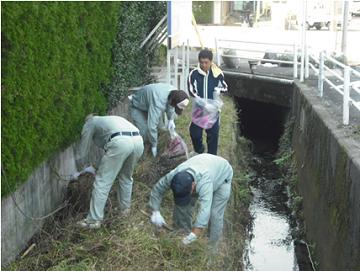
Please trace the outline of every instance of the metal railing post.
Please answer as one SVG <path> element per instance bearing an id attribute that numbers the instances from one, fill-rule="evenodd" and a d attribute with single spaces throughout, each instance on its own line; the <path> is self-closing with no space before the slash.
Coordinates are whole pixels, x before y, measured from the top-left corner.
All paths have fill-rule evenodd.
<path id="1" fill-rule="evenodd" d="M 184 90 L 185 88 L 186 81 L 185 70 L 185 60 L 186 62 L 185 55 L 185 43 L 182 43 L 182 71 L 181 90 Z"/>
<path id="2" fill-rule="evenodd" d="M 349 123 L 349 110 L 350 92 L 350 68 L 349 66 L 345 66 L 344 69 L 344 80 L 343 99 L 343 123 L 344 125 L 348 125 Z"/>
<path id="3" fill-rule="evenodd" d="M 216 37 L 215 40 L 215 45 L 216 51 L 217 63 L 216 63 L 219 67 L 221 63 L 220 62 L 220 57 L 218 45 L 218 41 Z"/>
<path id="4" fill-rule="evenodd" d="M 301 53 L 301 59 L 300 74 L 300 82 L 303 82 L 304 80 L 304 62 L 305 64 L 304 57 L 304 46 L 302 46 Z"/>
<path id="5" fill-rule="evenodd" d="M 309 78 L 309 47 L 305 47 L 305 79 Z"/>
<path id="6" fill-rule="evenodd" d="M 300 77 L 300 82 L 303 82 L 304 80 L 304 72 L 305 56 L 306 38 L 306 16 L 307 2 L 308 1 L 304 0 L 302 2 L 302 14 L 301 41 L 301 58 Z"/>
<path id="7" fill-rule="evenodd" d="M 297 52 L 297 47 L 296 43 L 294 43 L 293 48 L 293 78 L 297 78 L 298 72 L 298 62 L 297 57 L 298 59 Z"/>
<path id="8" fill-rule="evenodd" d="M 189 73 L 190 65 L 189 56 L 190 52 L 189 39 L 187 39 L 187 45 L 186 60 L 186 81 L 187 83 L 187 78 Z M 186 84 L 185 87 L 187 87 Z"/>
<path id="9" fill-rule="evenodd" d="M 167 48 L 167 84 L 171 84 L 171 52 L 169 48 Z"/>
<path id="10" fill-rule="evenodd" d="M 174 70 L 175 75 L 175 79 L 174 79 L 175 81 L 173 85 L 177 88 L 175 89 L 179 89 L 178 86 L 178 47 L 176 47 L 175 50 L 175 55 L 174 60 L 175 72 Z"/>
<path id="11" fill-rule="evenodd" d="M 318 84 L 318 89 L 320 97 L 324 96 L 323 95 L 324 76 L 324 53 L 325 52 L 321 51 L 319 57 L 319 67 Z"/>

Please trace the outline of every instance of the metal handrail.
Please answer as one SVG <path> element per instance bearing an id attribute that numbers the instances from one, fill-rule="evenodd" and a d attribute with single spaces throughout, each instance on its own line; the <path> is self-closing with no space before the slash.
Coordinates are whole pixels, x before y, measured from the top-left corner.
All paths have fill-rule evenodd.
<path id="1" fill-rule="evenodd" d="M 360 72 L 357 71 L 353 69 L 351 69 L 351 72 L 356 76 L 360 77 Z"/>
<path id="2" fill-rule="evenodd" d="M 264 53 L 264 50 L 260 50 L 246 49 L 239 48 L 227 47 L 218 47 L 218 49 L 231 49 L 239 51 L 249 52 L 253 52 Z M 288 52 L 272 51 L 265 51 L 265 53 L 269 53 L 282 54 L 292 55 L 294 53 L 292 52 Z"/>
<path id="3" fill-rule="evenodd" d="M 278 60 L 272 59 L 268 59 L 260 58 L 262 59 L 256 58 L 249 58 L 251 57 L 245 59 L 252 60 L 264 61 L 278 63 L 293 64 L 293 61 Z M 234 55 L 225 55 L 223 54 L 222 56 L 233 58 L 237 58 L 240 56 Z M 299 65 L 300 65 L 299 61 L 298 64 Z"/>
<path id="4" fill-rule="evenodd" d="M 343 99 L 343 125 L 349 125 L 350 104 L 360 111 L 360 102 L 355 101 L 351 96 L 351 89 L 355 90 L 356 92 L 360 94 L 360 90 L 354 85 L 357 81 L 351 82 L 351 74 L 360 77 L 360 73 L 353 69 L 349 66 L 342 63 L 337 60 L 324 51 L 321 51 L 318 59 L 310 53 L 308 55 L 315 61 L 319 64 L 319 70 L 310 62 L 306 64 L 308 66 L 305 68 L 312 68 L 318 76 L 318 91 L 321 98 L 323 95 L 323 86 L 325 81 L 332 88 L 342 95 Z M 329 67 L 325 65 L 325 60 L 329 61 L 339 67 L 343 69 L 343 76 L 339 75 L 339 74 Z M 342 82 L 344 84 L 337 85 L 331 81 L 331 77 L 326 77 L 325 70 L 329 72 Z"/>
<path id="5" fill-rule="evenodd" d="M 338 78 L 339 80 L 344 81 L 344 78 L 334 71 L 325 65 L 324 64 L 324 68 Z"/>
<path id="6" fill-rule="evenodd" d="M 309 67 L 311 67 L 314 71 L 317 76 L 319 72 L 319 69 L 316 68 L 312 63 L 308 63 Z"/>
<path id="7" fill-rule="evenodd" d="M 345 68 L 346 66 L 346 65 L 340 62 L 326 53 L 325 56 L 327 59 L 334 63 L 342 68 Z"/>
<path id="8" fill-rule="evenodd" d="M 261 42 L 248 41 L 240 40 L 231 40 L 221 39 L 217 39 L 217 41 L 235 42 L 238 43 L 246 43 L 253 44 L 266 45 L 283 46 L 287 46 L 291 47 L 294 45 L 292 44 L 285 44 L 277 43 Z"/>
<path id="9" fill-rule="evenodd" d="M 142 48 L 147 42 L 151 37 L 164 22 L 167 18 L 167 15 L 165 15 L 158 23 L 148 35 L 142 43 L 141 42 L 140 48 Z"/>

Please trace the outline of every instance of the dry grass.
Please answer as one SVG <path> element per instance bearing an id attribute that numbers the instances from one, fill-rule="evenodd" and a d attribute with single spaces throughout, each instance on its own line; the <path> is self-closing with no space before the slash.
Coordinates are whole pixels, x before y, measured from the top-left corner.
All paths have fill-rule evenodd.
<path id="1" fill-rule="evenodd" d="M 236 270 L 242 270 L 241 258 L 244 241 L 244 228 L 242 224 L 247 218 L 247 207 L 250 197 L 245 171 L 246 155 L 239 148 L 246 149 L 246 142 L 238 140 L 236 136 L 236 111 L 231 99 L 226 97 L 222 115 L 219 148 L 219 155 L 229 159 L 235 170 L 232 197 L 226 212 L 224 238 L 216 255 L 207 247 L 207 241 L 205 237 L 187 247 L 181 245 L 181 234 L 163 229 L 159 230 L 152 225 L 142 211 L 147 211 L 147 202 L 152 185 L 164 174 L 181 162 L 185 158 L 169 159 L 162 157 L 153 160 L 147 152 L 139 164 L 134 175 L 134 183 L 132 205 L 132 211 L 129 217 L 125 218 L 121 217 L 115 209 L 117 205 L 115 192 L 111 191 L 106 210 L 106 219 L 102 228 L 94 231 L 80 229 L 75 226 L 76 221 L 82 219 L 86 214 L 88 207 L 93 178 L 89 176 L 83 176 L 78 182 L 70 184 L 68 196 L 71 203 L 68 208 L 62 211 L 54 217 L 48 220 L 41 232 L 37 234 L 29 244 L 35 243 L 36 247 L 27 256 L 12 263 L 6 270 L 50 270 L 54 271 L 73 270 Z M 188 131 L 190 120 L 190 108 L 176 121 L 178 134 L 182 134 L 191 151 L 191 143 Z M 171 193 L 167 193 L 162 204 L 162 212 L 168 223 L 171 224 L 173 202 Z M 160 136 L 160 147 L 164 150 L 168 140 L 167 134 L 163 132 Z"/>

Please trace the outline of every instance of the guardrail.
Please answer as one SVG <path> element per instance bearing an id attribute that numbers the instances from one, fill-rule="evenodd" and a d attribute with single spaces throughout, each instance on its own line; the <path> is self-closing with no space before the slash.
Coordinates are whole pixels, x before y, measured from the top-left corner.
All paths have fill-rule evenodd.
<path id="1" fill-rule="evenodd" d="M 261 61 L 265 61 L 273 63 L 278 63 L 291 64 L 293 67 L 293 77 L 296 78 L 298 77 L 298 66 L 301 64 L 298 60 L 298 47 L 296 43 L 292 44 L 279 43 L 257 42 L 241 40 L 235 40 L 215 39 L 215 42 L 217 62 L 220 66 L 221 62 L 221 56 L 232 58 L 240 58 L 236 55 L 231 55 L 223 54 L 224 50 L 232 49 L 241 52 L 260 53 L 264 54 L 269 53 L 279 54 L 293 56 L 291 61 L 275 59 L 276 58 L 267 58 L 259 57 L 261 58 L 253 57 L 245 57 L 249 60 Z M 248 48 L 243 48 L 241 46 L 247 46 L 256 47 L 256 45 L 260 45 L 262 47 L 258 49 Z"/>
<path id="2" fill-rule="evenodd" d="M 354 106 L 360 113 L 360 101 L 355 101 L 351 96 L 353 90 L 360 95 L 360 72 L 353 69 L 349 66 L 342 63 L 337 60 L 324 51 L 320 51 L 318 55 L 311 53 L 310 47 L 307 50 L 305 65 L 305 79 L 309 78 L 309 68 L 311 68 L 317 76 L 318 82 L 317 90 L 320 97 L 323 97 L 324 93 L 324 82 L 328 84 L 330 88 L 336 90 L 343 98 L 343 125 L 349 125 L 350 105 Z M 331 63 L 335 66 L 340 68 L 335 70 L 327 66 L 325 62 Z M 337 85 L 330 79 L 335 78 L 340 80 L 341 84 Z M 351 81 L 351 76 L 359 78 L 358 79 Z M 327 75 L 327 74 L 333 75 L 331 77 Z M 342 70 L 339 74 L 339 69 Z"/>
<path id="3" fill-rule="evenodd" d="M 349 66 L 342 63 L 323 51 L 317 54 L 312 53 L 309 46 L 300 52 L 302 61 L 298 62 L 298 48 L 297 44 L 270 43 L 264 42 L 259 42 L 240 40 L 235 40 L 215 39 L 216 55 L 218 64 L 222 64 L 221 56 L 231 58 L 241 58 L 237 55 L 229 54 L 224 54 L 225 50 L 233 49 L 237 52 L 256 53 L 261 53 L 262 57 L 246 57 L 247 60 L 252 60 L 265 62 L 291 64 L 293 68 L 293 78 L 298 78 L 298 66 L 301 65 L 300 75 L 301 74 L 300 81 L 309 78 L 310 68 L 318 77 L 318 81 L 317 90 L 320 97 L 324 96 L 324 83 L 328 84 L 330 88 L 336 90 L 343 98 L 343 125 L 349 125 L 350 106 L 354 106 L 360 112 L 360 98 L 358 102 L 352 97 L 353 91 L 360 95 L 360 73 Z M 266 59 L 263 57 L 265 53 L 272 53 L 292 56 L 292 61 L 279 60 L 270 57 Z M 325 63 L 331 63 L 342 70 L 340 74 L 338 69 L 334 70 Z M 341 84 L 337 85 L 333 80 L 334 78 L 340 80 Z M 354 81 L 354 77 L 359 79 Z M 257 45 L 261 48 L 256 48 Z"/>
<path id="4" fill-rule="evenodd" d="M 171 49 L 167 49 L 167 83 L 173 85 L 177 89 L 181 89 L 186 91 L 187 87 L 187 79 L 189 72 L 190 67 L 189 56 L 190 52 L 189 39 L 186 43 L 182 43 L 181 45 Z M 181 59 L 179 56 L 179 50 L 181 53 Z M 173 66 L 173 71 L 172 69 Z"/>

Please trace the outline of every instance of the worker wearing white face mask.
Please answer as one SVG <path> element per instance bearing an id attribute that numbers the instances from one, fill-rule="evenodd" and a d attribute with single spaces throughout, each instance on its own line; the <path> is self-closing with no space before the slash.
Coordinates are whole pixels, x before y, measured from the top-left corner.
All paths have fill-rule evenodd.
<path id="1" fill-rule="evenodd" d="M 154 157 L 157 155 L 158 131 L 158 125 L 163 113 L 166 112 L 169 121 L 168 128 L 170 130 L 175 128 L 174 118 L 175 114 L 180 115 L 189 102 L 188 96 L 183 90 L 174 90 L 174 87 L 170 85 L 162 83 L 157 83 L 144 86 L 138 90 L 137 89 L 133 95 L 129 96 L 130 100 L 130 114 L 134 123 L 139 129 L 144 141 L 149 141 L 151 145 L 151 150 Z"/>

